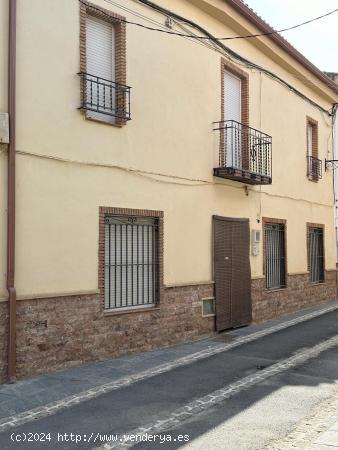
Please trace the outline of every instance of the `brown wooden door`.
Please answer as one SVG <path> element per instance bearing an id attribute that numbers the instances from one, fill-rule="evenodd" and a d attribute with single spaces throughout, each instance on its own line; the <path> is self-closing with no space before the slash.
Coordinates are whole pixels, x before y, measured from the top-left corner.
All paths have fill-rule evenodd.
<path id="1" fill-rule="evenodd" d="M 251 280 L 249 250 L 250 245 L 249 230 L 249 221 L 246 219 L 236 219 L 214 216 L 213 226 L 214 244 L 214 271 L 216 306 L 216 327 L 217 331 L 221 331 L 230 328 L 246 325 L 250 323 L 252 314 L 251 303 Z"/>

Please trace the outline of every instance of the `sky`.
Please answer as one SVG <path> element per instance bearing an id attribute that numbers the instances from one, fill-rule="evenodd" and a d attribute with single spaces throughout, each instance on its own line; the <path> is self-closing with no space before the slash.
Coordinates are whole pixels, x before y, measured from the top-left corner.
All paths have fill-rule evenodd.
<path id="1" fill-rule="evenodd" d="M 281 33 L 290 43 L 322 71 L 338 72 L 338 11 L 329 16 L 314 22 L 292 30 Z M 244 0 L 245 3 L 267 22 L 276 29 L 281 29 L 292 26 L 330 11 L 338 8 L 338 0 Z"/>

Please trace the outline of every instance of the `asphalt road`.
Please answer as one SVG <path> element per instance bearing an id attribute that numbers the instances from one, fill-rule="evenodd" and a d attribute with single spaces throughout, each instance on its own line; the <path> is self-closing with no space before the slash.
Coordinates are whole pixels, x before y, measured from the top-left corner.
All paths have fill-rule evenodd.
<path id="1" fill-rule="evenodd" d="M 65 409 L 54 415 L 44 417 L 0 433 L 0 449 L 84 449 L 103 448 L 104 436 L 116 435 L 121 436 L 138 433 L 143 426 L 143 440 L 152 435 L 152 442 L 126 442 L 124 448 L 133 447 L 140 449 L 235 449 L 262 449 L 270 442 L 287 434 L 302 419 L 310 414 L 315 405 L 330 398 L 337 389 L 338 373 L 338 310 L 337 310 L 223 352 L 105 394 L 93 399 Z M 107 448 L 120 448 L 121 442 L 108 443 Z M 217 337 L 219 341 L 226 340 L 226 333 Z M 32 442 L 21 442 L 29 436 Z"/>

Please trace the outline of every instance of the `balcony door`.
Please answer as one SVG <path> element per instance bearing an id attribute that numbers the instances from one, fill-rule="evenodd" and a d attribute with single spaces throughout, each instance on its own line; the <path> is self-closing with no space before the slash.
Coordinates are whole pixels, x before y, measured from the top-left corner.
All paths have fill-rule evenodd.
<path id="1" fill-rule="evenodd" d="M 225 134 L 225 162 L 227 167 L 242 168 L 241 136 L 242 132 L 241 127 L 241 79 L 229 72 L 225 71 L 224 74 L 224 121 L 233 121 L 231 122 L 226 122 L 227 130 Z"/>
<path id="2" fill-rule="evenodd" d="M 115 47 L 115 32 L 112 24 L 88 15 L 86 23 L 86 63 L 87 67 L 86 88 L 87 112 L 87 117 L 112 123 L 116 119 L 109 113 L 115 110 L 115 91 L 110 83 L 115 81 L 115 59 L 114 55 Z"/>

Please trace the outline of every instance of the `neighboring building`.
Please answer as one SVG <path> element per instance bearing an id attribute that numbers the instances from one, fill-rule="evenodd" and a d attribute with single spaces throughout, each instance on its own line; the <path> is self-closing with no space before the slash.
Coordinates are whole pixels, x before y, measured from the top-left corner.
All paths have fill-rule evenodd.
<path id="1" fill-rule="evenodd" d="M 334 72 L 324 72 L 327 76 L 333 80 L 337 85 L 338 83 L 338 73 Z"/>
<path id="2" fill-rule="evenodd" d="M 109 0 L 96 0 L 91 3 L 75 0 L 17 0 L 16 131 L 16 251 L 15 255 L 16 323 L 12 308 L 11 316 L 16 332 L 17 376 L 25 376 L 95 360 L 172 344 L 233 327 L 267 319 L 336 298 L 333 172 L 324 170 L 324 159 L 332 159 L 332 107 L 337 101 L 337 86 L 278 35 L 223 41 L 193 39 L 190 35 L 205 36 L 203 29 L 217 37 L 265 33 L 272 29 L 239 0 L 156 0 L 156 4 L 192 21 L 196 26 L 162 10 L 147 6 L 145 1 L 124 0 L 119 7 Z M 0 211 L 1 240 L 0 317 L 0 378 L 6 379 L 8 322 L 8 302 L 14 309 L 14 290 L 9 303 L 6 285 L 7 211 L 13 211 L 7 201 L 7 158 L 14 146 L 13 139 L 9 147 L 3 143 L 0 159 L 2 185 Z M 7 112 L 7 89 L 8 1 L 0 0 L 0 111 Z M 147 30 L 124 20 L 167 31 L 182 33 L 185 37 Z"/>
<path id="3" fill-rule="evenodd" d="M 330 166 L 334 169 L 338 168 L 338 130 L 337 109 L 338 105 L 336 104 L 333 111 L 333 141 L 334 139 L 333 151 L 334 163 L 328 163 L 328 166 Z M 335 203 L 335 212 L 336 244 L 336 262 L 338 266 L 338 171 L 336 170 L 334 172 L 334 181 Z M 325 72 L 327 76 L 328 76 L 338 85 L 338 73 L 334 72 Z"/>

